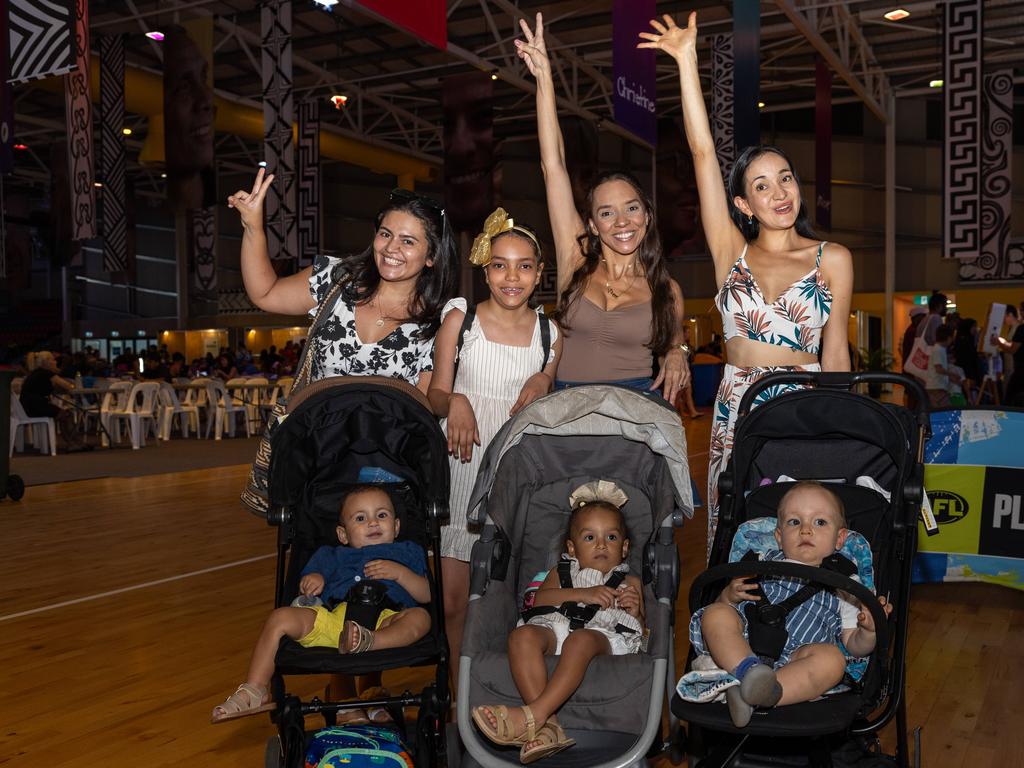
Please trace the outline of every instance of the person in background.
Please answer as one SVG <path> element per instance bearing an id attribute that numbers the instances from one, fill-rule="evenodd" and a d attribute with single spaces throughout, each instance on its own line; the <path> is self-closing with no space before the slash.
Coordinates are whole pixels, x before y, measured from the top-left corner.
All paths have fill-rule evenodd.
<path id="1" fill-rule="evenodd" d="M 915 305 L 909 310 L 910 324 L 904 332 L 901 343 L 901 365 L 904 365 L 909 357 L 920 325 L 924 318 L 928 314 L 928 310 L 923 306 L 919 305 Z"/>
<path id="2" fill-rule="evenodd" d="M 959 375 L 950 370 L 947 352 L 953 341 L 953 332 L 943 324 L 938 327 L 935 332 L 935 342 L 932 346 L 929 358 L 927 375 L 924 382 L 932 409 L 945 408 L 951 406 L 950 395 L 950 381 L 960 385 Z"/>
<path id="3" fill-rule="evenodd" d="M 74 382 L 59 376 L 57 362 L 52 353 L 48 351 L 27 354 L 26 361 L 29 372 L 23 381 L 19 398 L 22 406 L 29 417 L 54 419 L 57 434 L 64 440 L 68 451 L 90 450 L 92 446 L 86 446 L 83 434 L 78 430 L 72 410 L 59 408 L 50 398 L 57 392 L 70 393 L 74 386 Z"/>
<path id="4" fill-rule="evenodd" d="M 1007 307 L 1007 324 L 1011 330 L 1007 332 L 1007 337 L 994 337 L 991 342 L 997 346 L 1004 355 L 1010 358 L 1012 372 L 1006 375 L 1006 382 L 1003 400 L 1004 404 L 1012 407 L 1024 406 L 1024 324 L 1018 322 L 1020 313 L 1014 305 L 1010 304 Z M 1024 313 L 1024 302 L 1022 302 L 1020 311 Z"/>

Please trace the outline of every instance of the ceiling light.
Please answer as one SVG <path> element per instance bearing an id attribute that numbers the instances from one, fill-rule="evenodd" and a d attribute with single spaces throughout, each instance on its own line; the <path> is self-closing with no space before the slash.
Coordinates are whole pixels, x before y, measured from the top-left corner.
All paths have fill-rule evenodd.
<path id="1" fill-rule="evenodd" d="M 164 172 L 165 173 L 161 173 L 160 176 L 161 178 L 165 179 L 167 178 L 167 174 Z"/>
<path id="2" fill-rule="evenodd" d="M 337 4 L 339 0 L 313 0 L 314 4 L 319 5 L 326 9 L 330 8 Z"/>
<path id="3" fill-rule="evenodd" d="M 491 74 L 491 78 L 492 80 L 496 80 L 498 79 L 498 75 L 493 73 Z"/>
<path id="4" fill-rule="evenodd" d="M 330 97 L 330 100 L 336 109 L 342 109 L 347 102 L 349 96 L 337 94 Z"/>
<path id="5" fill-rule="evenodd" d="M 762 101 L 758 101 L 757 106 L 761 109 L 765 108 L 766 104 Z"/>
<path id="6" fill-rule="evenodd" d="M 162 32 L 153 30 L 155 31 L 149 31 L 145 33 L 145 36 L 150 39 L 157 41 L 163 41 L 165 36 Z"/>
<path id="7" fill-rule="evenodd" d="M 902 8 L 898 8 L 890 11 L 884 14 L 884 18 L 890 21 L 898 21 L 910 16 L 910 12 Z"/>
<path id="8" fill-rule="evenodd" d="M 940 88 L 944 86 L 944 81 L 940 79 L 936 79 L 938 80 L 933 80 L 929 81 L 929 87 L 934 88 Z"/>
<path id="9" fill-rule="evenodd" d="M 94 181 L 94 182 L 93 186 L 97 188 L 101 188 L 103 187 L 103 183 L 99 181 Z"/>
<path id="10" fill-rule="evenodd" d="M 122 134 L 126 136 L 128 136 L 132 135 L 132 129 L 127 127 L 126 127 L 122 129 Z"/>
<path id="11" fill-rule="evenodd" d="M 30 148 L 28 146 L 22 143 L 19 143 L 14 145 L 13 149 L 20 151 L 26 151 Z"/>

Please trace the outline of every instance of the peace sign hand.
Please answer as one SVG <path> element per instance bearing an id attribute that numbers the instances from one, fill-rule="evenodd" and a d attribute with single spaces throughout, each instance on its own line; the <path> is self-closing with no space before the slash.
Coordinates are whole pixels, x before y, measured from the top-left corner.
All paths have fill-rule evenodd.
<path id="1" fill-rule="evenodd" d="M 518 39 L 514 41 L 518 56 L 523 60 L 531 73 L 535 78 L 539 79 L 543 76 L 550 76 L 550 63 L 543 35 L 543 22 L 542 13 L 538 12 L 536 16 L 536 24 L 535 29 L 531 31 L 525 19 L 519 19 L 520 26 L 526 38 L 526 43 Z"/>
<path id="2" fill-rule="evenodd" d="M 274 174 L 266 175 L 265 167 L 259 169 L 251 192 L 240 190 L 228 197 L 228 207 L 237 209 L 244 228 L 248 231 L 262 231 L 263 225 L 263 204 L 268 189 L 274 178 Z"/>
<path id="3" fill-rule="evenodd" d="M 637 43 L 637 49 L 658 49 L 664 51 L 678 60 L 688 51 L 695 50 L 697 30 L 696 19 L 697 13 L 694 11 L 689 14 L 687 27 L 683 28 L 677 26 L 672 17 L 667 14 L 663 15 L 664 24 L 655 19 L 650 21 L 651 26 L 659 33 L 639 32 L 639 37 L 647 42 Z"/>

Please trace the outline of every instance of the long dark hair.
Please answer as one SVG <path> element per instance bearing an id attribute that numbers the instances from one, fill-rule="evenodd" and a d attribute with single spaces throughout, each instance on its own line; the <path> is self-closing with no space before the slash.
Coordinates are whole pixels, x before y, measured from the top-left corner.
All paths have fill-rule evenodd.
<path id="1" fill-rule="evenodd" d="M 625 171 L 612 171 L 600 175 L 589 188 L 586 197 L 586 209 L 588 218 L 593 208 L 595 190 L 606 182 L 623 181 L 632 186 L 645 211 L 647 218 L 647 231 L 638 248 L 637 259 L 642 267 L 652 294 L 652 326 L 651 341 L 647 346 L 656 357 L 665 353 L 671 345 L 677 324 L 673 308 L 673 299 L 670 274 L 662 254 L 662 247 L 656 224 L 653 203 L 636 178 Z M 567 325 L 565 317 L 573 303 L 580 300 L 585 283 L 595 271 L 602 258 L 601 238 L 587 225 L 584 233 L 577 238 L 584 261 L 574 272 L 567 286 L 559 297 L 558 308 L 554 316 L 564 331 L 571 330 L 571 326 Z"/>
<path id="2" fill-rule="evenodd" d="M 759 145 L 746 148 L 735 162 L 729 174 L 728 189 L 728 202 L 730 214 L 735 224 L 748 242 L 755 240 L 759 235 L 760 227 L 759 221 L 754 217 L 751 222 L 734 204 L 735 197 L 746 198 L 745 175 L 751 163 L 766 154 L 773 153 L 781 157 L 786 163 L 799 191 L 800 180 L 793 164 L 788 156 L 781 148 L 771 145 Z M 817 239 L 801 193 L 799 211 L 794 226 L 798 234 L 809 239 Z"/>
<path id="3" fill-rule="evenodd" d="M 408 318 L 419 326 L 417 335 L 421 341 L 433 338 L 440 325 L 440 314 L 445 303 L 456 294 L 457 282 L 458 247 L 447 220 L 447 214 L 439 204 L 429 198 L 408 193 L 401 195 L 393 192 L 387 203 L 376 215 L 374 233 L 378 231 L 386 214 L 393 211 L 402 211 L 413 215 L 423 224 L 427 240 L 427 258 L 433 264 L 424 267 L 417 279 L 413 298 L 407 308 Z M 361 302 L 369 300 L 378 289 L 381 279 L 375 262 L 373 242 L 363 252 L 346 257 L 344 266 L 353 276 L 345 291 L 345 296 L 348 301 Z"/>

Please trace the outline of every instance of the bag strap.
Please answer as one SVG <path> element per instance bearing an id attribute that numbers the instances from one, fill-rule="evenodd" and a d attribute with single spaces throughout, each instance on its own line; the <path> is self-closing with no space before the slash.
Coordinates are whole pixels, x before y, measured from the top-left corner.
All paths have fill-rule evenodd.
<path id="1" fill-rule="evenodd" d="M 308 332 L 308 340 L 303 350 L 297 365 L 298 371 L 289 394 L 289 397 L 309 384 L 313 356 L 312 349 L 317 342 L 316 333 L 327 317 L 331 316 L 341 296 L 343 289 L 351 280 L 351 273 L 346 270 L 336 268 L 332 274 L 336 279 L 330 290 L 319 304 L 313 321 Z"/>
<path id="2" fill-rule="evenodd" d="M 463 348 L 466 334 L 471 330 L 476 314 L 476 306 L 467 306 L 460 329 L 457 344 L 453 374 L 453 388 L 460 361 L 462 348 Z"/>
<path id="3" fill-rule="evenodd" d="M 550 321 L 546 315 L 542 311 L 538 313 L 538 318 L 540 325 L 542 348 L 542 357 L 540 371 L 543 372 L 548 362 L 551 346 L 551 332 Z"/>

